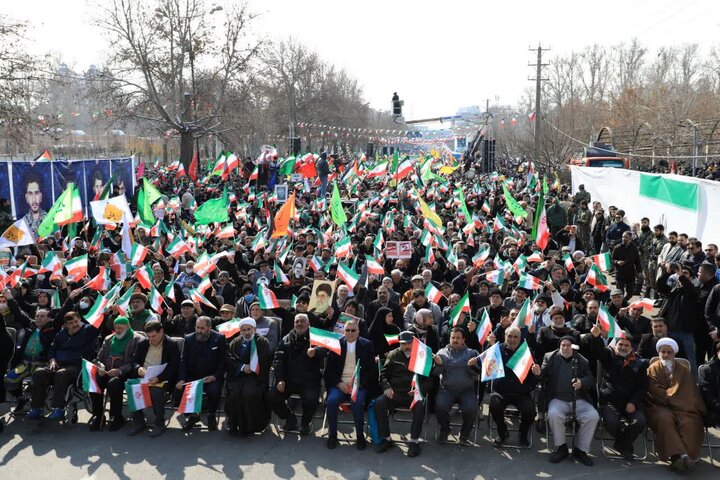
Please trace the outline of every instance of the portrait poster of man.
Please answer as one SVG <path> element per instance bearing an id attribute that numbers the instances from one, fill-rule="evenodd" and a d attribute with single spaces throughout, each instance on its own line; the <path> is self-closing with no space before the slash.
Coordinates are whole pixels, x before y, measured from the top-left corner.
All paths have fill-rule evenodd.
<path id="1" fill-rule="evenodd" d="M 53 204 L 52 187 L 52 164 L 43 162 L 18 162 L 13 165 L 12 171 L 13 183 L 13 203 L 15 207 L 15 215 L 17 219 L 25 218 L 30 229 L 36 234 L 40 224 Z"/>
<path id="2" fill-rule="evenodd" d="M 131 158 L 111 160 L 111 174 L 115 176 L 112 188 L 112 196 L 125 195 L 127 199 L 132 199 L 134 194 L 134 182 L 133 184 L 134 174 L 133 167 Z"/>
<path id="3" fill-rule="evenodd" d="M 324 313 L 331 305 L 331 304 L 335 289 L 335 282 L 324 280 L 314 280 L 313 284 L 313 288 L 308 307 L 309 311 L 320 314 Z"/>
<path id="4" fill-rule="evenodd" d="M 9 170 L 7 162 L 0 162 L 0 200 L 6 199 L 8 208 L 12 203 L 11 193 L 10 189 Z M 12 211 L 7 211 L 8 214 L 12 215 Z M 2 209 L 2 205 L 0 205 L 0 209 Z"/>
<path id="5" fill-rule="evenodd" d="M 55 191 L 55 195 L 57 199 L 64 191 L 68 183 L 73 182 L 80 192 L 81 202 L 84 208 L 88 205 L 87 198 L 85 170 L 83 161 L 56 161 L 52 162 Z"/>
<path id="6" fill-rule="evenodd" d="M 303 278 L 306 274 L 307 259 L 304 257 L 296 257 L 293 262 L 292 273 L 294 278 Z"/>
<path id="7" fill-rule="evenodd" d="M 88 202 L 93 201 L 99 196 L 110 177 L 110 161 L 106 160 L 88 160 L 83 162 L 86 176 L 86 197 Z"/>

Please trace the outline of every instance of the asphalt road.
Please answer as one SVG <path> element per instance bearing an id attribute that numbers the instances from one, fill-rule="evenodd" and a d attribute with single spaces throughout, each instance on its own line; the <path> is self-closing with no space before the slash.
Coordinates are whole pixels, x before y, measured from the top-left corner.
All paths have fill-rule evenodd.
<path id="1" fill-rule="evenodd" d="M 300 440 L 298 435 L 278 436 L 273 424 L 263 434 L 247 439 L 232 438 L 223 432 L 211 432 L 198 428 L 187 434 L 181 431 L 175 418 L 163 436 L 152 440 L 146 434 L 128 438 L 129 424 L 118 432 L 87 432 L 87 412 L 82 412 L 78 425 L 62 425 L 47 421 L 37 423 L 23 419 L 11 420 L 0 437 L 0 479 L 71 479 L 94 478 L 101 479 L 258 478 L 387 479 L 430 478 L 457 479 L 592 478 L 619 476 L 636 479 L 680 478 L 662 464 L 655 464 L 653 455 L 647 461 L 630 463 L 603 457 L 598 439 L 594 442 L 591 453 L 595 461 L 595 467 L 587 467 L 567 460 L 558 465 L 550 464 L 544 439 L 535 433 L 532 450 L 496 449 L 490 446 L 487 423 L 481 422 L 477 446 L 462 448 L 456 445 L 439 445 L 433 439 L 424 445 L 421 456 L 410 460 L 404 454 L 404 445 L 379 455 L 370 449 L 360 452 L 350 443 L 342 443 L 336 450 L 328 451 L 320 434 Z M 702 452 L 704 458 L 692 472 L 681 476 L 696 479 L 720 479 L 720 466 L 711 467 L 706 447 Z M 390 423 L 394 432 L 407 432 L 408 424 Z M 431 436 L 435 429 L 435 420 L 432 416 L 428 430 Z M 720 465 L 720 447 L 715 450 L 716 465 Z"/>

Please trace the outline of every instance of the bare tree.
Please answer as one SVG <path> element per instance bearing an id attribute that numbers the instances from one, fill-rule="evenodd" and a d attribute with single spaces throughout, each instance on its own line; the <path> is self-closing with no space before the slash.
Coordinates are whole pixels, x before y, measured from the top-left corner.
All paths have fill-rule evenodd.
<path id="1" fill-rule="evenodd" d="M 110 93 L 115 102 L 115 116 L 124 116 L 146 122 L 161 131 L 169 131 L 180 136 L 180 158 L 186 165 L 191 161 L 194 139 L 223 132 L 222 120 L 229 90 L 246 80 L 249 64 L 259 51 L 260 43 L 248 39 L 248 26 L 254 17 L 245 3 L 233 3 L 224 7 L 208 8 L 203 0 L 113 0 L 99 4 L 101 13 L 95 22 L 106 31 L 112 44 L 109 71 L 112 77 L 111 85 L 104 85 L 104 94 Z M 213 26 L 212 14 L 225 17 L 220 27 Z M 204 83 L 214 88 L 204 90 L 199 87 Z"/>

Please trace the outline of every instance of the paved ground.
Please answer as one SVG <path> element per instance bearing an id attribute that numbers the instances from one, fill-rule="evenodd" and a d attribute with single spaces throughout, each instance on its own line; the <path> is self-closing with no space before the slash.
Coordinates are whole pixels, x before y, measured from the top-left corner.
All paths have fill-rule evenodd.
<path id="1" fill-rule="evenodd" d="M 279 438 L 272 426 L 263 434 L 250 439 L 232 438 L 222 432 L 209 432 L 198 429 L 184 435 L 175 419 L 167 433 L 155 440 L 143 435 L 133 438 L 127 436 L 128 426 L 118 432 L 87 432 L 87 413 L 82 412 L 79 425 L 60 425 L 46 421 L 39 424 L 21 419 L 10 423 L 0 437 L 0 479 L 67 479 L 96 478 L 101 479 L 256 478 L 391 479 L 425 478 L 492 479 L 557 478 L 600 478 L 604 476 L 632 476 L 634 480 L 680 477 L 659 464 L 653 464 L 654 456 L 645 462 L 629 463 L 602 457 L 599 441 L 594 442 L 592 450 L 596 464 L 592 469 L 566 460 L 560 465 L 549 464 L 544 441 L 536 435 L 533 449 L 520 451 L 515 449 L 497 450 L 489 445 L 487 423 L 481 423 L 478 446 L 463 449 L 454 445 L 439 445 L 433 441 L 425 445 L 421 456 L 410 460 L 404 455 L 405 447 L 395 448 L 381 456 L 370 449 L 359 453 L 352 444 L 343 443 L 334 451 L 328 451 L 319 435 L 298 440 L 297 434 Z M 681 475 L 697 479 L 720 479 L 720 466 L 711 467 L 704 448 L 704 459 L 691 474 Z M 391 424 L 395 431 L 406 432 L 407 424 Z M 720 461 L 720 448 L 715 450 L 716 464 Z M 429 432 L 434 432 L 435 417 L 430 422 Z"/>

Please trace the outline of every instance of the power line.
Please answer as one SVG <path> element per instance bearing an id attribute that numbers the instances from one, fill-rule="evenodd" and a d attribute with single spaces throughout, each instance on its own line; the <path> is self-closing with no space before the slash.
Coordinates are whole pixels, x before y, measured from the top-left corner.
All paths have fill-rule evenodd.
<path id="1" fill-rule="evenodd" d="M 647 155 L 624 152 L 619 152 L 615 151 L 613 152 L 619 155 L 629 157 L 649 158 L 662 159 L 693 159 L 694 155 Z M 544 124 L 545 123 L 562 135 L 575 142 L 583 146 L 593 146 L 588 143 L 580 140 L 564 132 L 547 120 L 543 119 Z M 703 158 L 720 158 L 720 153 L 715 155 L 702 155 Z"/>

